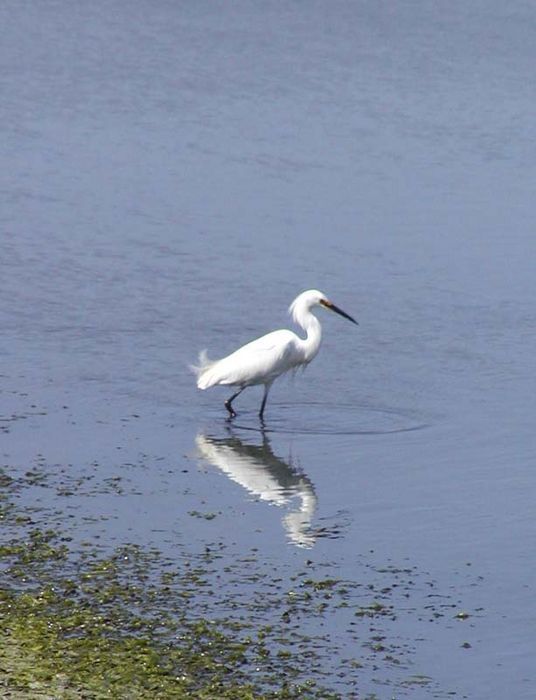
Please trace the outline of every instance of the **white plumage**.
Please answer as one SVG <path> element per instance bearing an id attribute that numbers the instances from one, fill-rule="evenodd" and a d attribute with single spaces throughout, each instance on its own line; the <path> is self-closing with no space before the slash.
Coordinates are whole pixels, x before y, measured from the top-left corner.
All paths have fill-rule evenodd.
<path id="1" fill-rule="evenodd" d="M 271 332 L 243 346 L 231 354 L 219 360 L 213 361 L 208 359 L 206 351 L 200 352 L 199 365 L 191 367 L 197 375 L 197 387 L 203 390 L 216 385 L 227 385 L 239 387 L 238 391 L 224 403 L 232 418 L 236 415 L 231 403 L 247 386 L 264 385 L 265 390 L 259 414 L 262 419 L 269 390 L 274 380 L 280 375 L 309 363 L 317 354 L 321 344 L 322 332 L 320 323 L 310 310 L 319 305 L 336 312 L 355 323 L 354 319 L 330 302 L 325 295 L 317 290 L 308 290 L 297 296 L 288 309 L 294 321 L 307 333 L 303 339 L 291 331 L 283 329 Z"/>

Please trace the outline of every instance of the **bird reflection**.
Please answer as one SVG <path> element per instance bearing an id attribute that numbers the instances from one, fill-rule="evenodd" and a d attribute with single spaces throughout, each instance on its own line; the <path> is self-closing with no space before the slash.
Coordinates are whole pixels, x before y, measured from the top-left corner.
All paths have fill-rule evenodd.
<path id="1" fill-rule="evenodd" d="M 263 431 L 262 445 L 249 444 L 240 439 L 229 428 L 230 438 L 214 438 L 200 433 L 196 438 L 196 444 L 202 458 L 225 473 L 230 478 L 256 497 L 288 510 L 281 520 L 289 538 L 295 545 L 308 548 L 314 545 L 316 536 L 310 526 L 316 509 L 317 499 L 313 485 L 309 479 L 292 465 L 292 459 L 287 463 L 273 453 L 269 440 Z"/>

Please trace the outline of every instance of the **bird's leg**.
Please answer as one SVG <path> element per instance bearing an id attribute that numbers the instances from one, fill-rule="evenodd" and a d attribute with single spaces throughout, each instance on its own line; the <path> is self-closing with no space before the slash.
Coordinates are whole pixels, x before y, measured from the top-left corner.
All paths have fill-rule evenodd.
<path id="1" fill-rule="evenodd" d="M 266 384 L 264 387 L 264 394 L 259 413 L 259 416 L 262 422 L 265 407 L 267 400 L 268 394 L 271 386 L 271 382 L 270 384 Z"/>
<path id="2" fill-rule="evenodd" d="M 242 392 L 245 387 L 242 387 L 239 391 L 234 394 L 228 399 L 224 402 L 224 404 L 226 408 L 229 413 L 231 418 L 233 418 L 236 416 L 236 412 L 234 410 L 232 406 L 232 401 Z"/>

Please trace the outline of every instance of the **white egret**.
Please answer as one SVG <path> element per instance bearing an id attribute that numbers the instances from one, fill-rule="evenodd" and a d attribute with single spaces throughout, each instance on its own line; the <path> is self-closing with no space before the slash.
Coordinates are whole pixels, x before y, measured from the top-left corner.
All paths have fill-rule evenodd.
<path id="1" fill-rule="evenodd" d="M 289 312 L 293 319 L 306 333 L 304 340 L 291 331 L 283 329 L 271 332 L 243 346 L 231 354 L 219 360 L 213 361 L 209 360 L 205 350 L 199 354 L 199 365 L 191 368 L 197 375 L 197 387 L 202 390 L 218 385 L 226 385 L 238 387 L 238 391 L 225 401 L 225 406 L 232 419 L 236 414 L 231 404 L 246 387 L 257 385 L 264 385 L 264 394 L 259 413 L 262 420 L 269 391 L 274 380 L 288 371 L 303 367 L 310 363 L 318 352 L 321 342 L 322 331 L 320 323 L 310 309 L 320 306 L 335 312 L 357 324 L 353 318 L 336 306 L 319 290 L 309 290 L 300 294 L 289 307 Z"/>

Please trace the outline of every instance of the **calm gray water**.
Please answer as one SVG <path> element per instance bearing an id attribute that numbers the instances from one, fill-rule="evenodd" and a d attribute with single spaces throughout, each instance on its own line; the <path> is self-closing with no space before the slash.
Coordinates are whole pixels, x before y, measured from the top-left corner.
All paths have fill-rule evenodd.
<path id="1" fill-rule="evenodd" d="M 535 697 L 535 418 L 536 178 L 536 8 L 526 2 L 319 2 L 43 1 L 8 0 L 0 5 L 2 159 L 0 225 L 2 452 L 6 463 L 21 471 L 38 462 L 76 484 L 79 477 L 122 480 L 122 490 L 81 489 L 70 500 L 54 493 L 34 494 L 76 537 L 149 544 L 172 554 L 178 542 L 196 546 L 219 539 L 235 554 L 256 547 L 268 565 L 290 574 L 307 559 L 326 565 L 333 576 L 361 579 L 366 568 L 408 563 L 417 573 L 416 594 L 425 604 L 428 584 L 472 617 L 431 625 L 411 617 L 391 623 L 389 635 L 412 645 L 412 673 L 432 677 L 438 689 L 476 700 Z M 323 312 L 324 345 L 306 374 L 273 385 L 263 436 L 256 416 L 262 391 L 250 388 L 235 402 L 239 415 L 231 427 L 225 420 L 226 389 L 199 393 L 188 367 L 203 347 L 216 358 L 270 329 L 289 326 L 286 309 L 298 292 L 317 287 L 360 322 L 358 327 Z M 381 685 L 399 676 L 363 670 L 361 689 L 384 699 L 406 691 Z M 413 688 L 409 698 L 430 698 L 430 690 Z M 193 511 L 218 513 L 213 520 L 190 516 Z"/>

